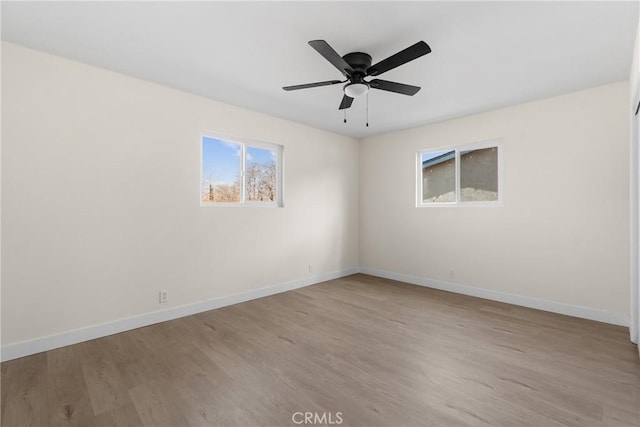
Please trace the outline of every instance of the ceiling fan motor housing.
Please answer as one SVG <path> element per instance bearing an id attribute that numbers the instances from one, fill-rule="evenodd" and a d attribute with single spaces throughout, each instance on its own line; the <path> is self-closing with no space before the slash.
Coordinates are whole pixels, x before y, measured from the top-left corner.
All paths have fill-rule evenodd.
<path id="1" fill-rule="evenodd" d="M 366 75 L 366 70 L 371 66 L 372 58 L 371 56 L 365 53 L 361 52 L 352 52 L 354 53 L 349 53 L 343 56 L 343 59 L 353 68 L 356 73 L 362 73 L 363 76 Z"/>

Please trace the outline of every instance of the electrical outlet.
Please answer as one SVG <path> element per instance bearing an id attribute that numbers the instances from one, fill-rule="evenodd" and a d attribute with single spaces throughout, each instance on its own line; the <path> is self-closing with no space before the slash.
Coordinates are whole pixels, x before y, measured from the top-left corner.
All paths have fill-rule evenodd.
<path id="1" fill-rule="evenodd" d="M 168 291 L 166 290 L 161 290 L 163 291 L 159 291 L 159 303 L 167 303 L 168 301 Z"/>
<path id="2" fill-rule="evenodd" d="M 308 267 L 308 272 L 311 273 L 313 272 L 313 268 L 312 264 L 309 264 Z"/>
<path id="3" fill-rule="evenodd" d="M 450 270 L 449 272 L 449 276 L 451 279 L 455 279 L 455 272 L 454 270 Z"/>

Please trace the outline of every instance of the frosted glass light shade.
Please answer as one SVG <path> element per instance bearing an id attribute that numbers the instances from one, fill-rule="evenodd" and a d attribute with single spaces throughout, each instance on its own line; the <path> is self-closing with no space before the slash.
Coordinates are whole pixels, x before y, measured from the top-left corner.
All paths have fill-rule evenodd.
<path id="1" fill-rule="evenodd" d="M 348 97 L 355 98 L 365 95 L 369 91 L 369 86 L 363 83 L 352 83 L 345 86 L 344 92 Z"/>

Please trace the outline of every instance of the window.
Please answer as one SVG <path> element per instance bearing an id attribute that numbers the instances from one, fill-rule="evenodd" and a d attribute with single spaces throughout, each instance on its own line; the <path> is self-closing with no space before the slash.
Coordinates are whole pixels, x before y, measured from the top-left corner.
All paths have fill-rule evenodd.
<path id="1" fill-rule="evenodd" d="M 282 146 L 258 142 L 244 142 L 222 138 L 207 136 L 203 136 L 201 142 L 201 189 L 200 194 L 202 206 L 246 205 L 267 206 L 282 206 Z"/>
<path id="2" fill-rule="evenodd" d="M 502 163 L 501 142 L 496 140 L 463 146 L 418 152 L 417 206 L 502 206 L 502 192 L 501 175 Z"/>

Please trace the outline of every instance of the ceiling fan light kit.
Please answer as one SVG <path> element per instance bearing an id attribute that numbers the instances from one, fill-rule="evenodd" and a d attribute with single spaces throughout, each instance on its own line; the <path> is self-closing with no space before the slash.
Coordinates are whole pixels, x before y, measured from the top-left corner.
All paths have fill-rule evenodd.
<path id="1" fill-rule="evenodd" d="M 379 79 L 365 81 L 365 77 L 377 76 L 406 63 L 416 59 L 431 52 L 431 48 L 423 40 L 373 65 L 371 56 L 362 52 L 352 52 L 341 57 L 325 40 L 314 40 L 309 42 L 310 45 L 345 76 L 347 80 L 334 80 L 283 87 L 284 91 L 288 91 L 333 85 L 347 82 L 343 89 L 344 93 L 343 98 L 339 106 L 339 110 L 345 110 L 351 107 L 354 98 L 361 97 L 368 94 L 370 88 L 412 96 L 419 91 L 420 87 Z"/>
<path id="2" fill-rule="evenodd" d="M 369 85 L 365 83 L 350 83 L 344 86 L 344 91 L 345 95 L 352 98 L 357 98 L 366 94 L 369 90 Z"/>

